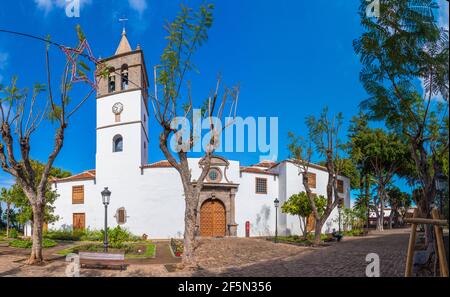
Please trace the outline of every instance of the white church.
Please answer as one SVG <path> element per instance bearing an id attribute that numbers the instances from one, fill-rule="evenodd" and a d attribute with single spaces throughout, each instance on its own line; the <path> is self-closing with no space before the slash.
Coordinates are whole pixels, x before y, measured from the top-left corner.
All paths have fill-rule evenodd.
<path id="1" fill-rule="evenodd" d="M 124 32 L 114 56 L 101 60 L 111 68 L 109 79 L 100 80 L 96 98 L 96 168 L 66 178 L 53 180 L 52 187 L 60 195 L 55 203 L 55 213 L 60 219 L 49 225 L 49 230 L 70 227 L 77 229 L 103 229 L 105 212 L 100 193 L 106 186 L 112 192 L 108 208 L 108 227 L 119 225 L 137 235 L 147 235 L 150 239 L 180 238 L 184 231 L 184 200 L 181 180 L 176 170 L 165 160 L 148 164 L 149 148 L 159 149 L 157 145 L 150 146 L 148 132 L 150 119 L 147 92 L 149 86 L 143 50 L 138 46 L 133 51 Z M 246 224 L 249 228 L 249 236 L 260 236 L 275 235 L 275 210 L 274 201 L 277 197 L 281 206 L 291 195 L 304 191 L 301 174 L 296 166 L 288 160 L 277 162 L 265 161 L 249 166 L 244 166 L 237 161 L 215 156 L 203 190 L 198 208 L 197 235 L 207 237 L 246 236 Z M 308 182 L 315 193 L 326 196 L 327 172 L 324 167 L 311 164 Z M 277 212 L 278 234 L 301 234 L 298 217 L 283 214 L 279 206 Z M 346 207 L 350 206 L 350 183 L 347 177 L 339 176 L 338 189 Z M 338 229 L 337 222 L 338 210 L 335 209 L 323 228 L 323 232 L 330 232 L 334 228 Z M 193 178 L 200 175 L 201 158 L 189 158 Z M 314 220 L 308 220 L 308 229 L 313 229 Z"/>

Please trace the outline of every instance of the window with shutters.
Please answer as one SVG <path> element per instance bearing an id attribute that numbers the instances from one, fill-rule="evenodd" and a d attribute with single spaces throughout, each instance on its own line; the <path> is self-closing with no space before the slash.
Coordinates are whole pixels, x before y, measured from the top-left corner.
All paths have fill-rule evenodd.
<path id="1" fill-rule="evenodd" d="M 316 188 L 316 174 L 314 173 L 308 173 L 306 177 L 305 175 L 306 182 L 307 181 L 310 188 Z"/>
<path id="2" fill-rule="evenodd" d="M 337 187 L 338 193 L 344 193 L 344 182 L 341 180 L 337 180 Z"/>
<path id="3" fill-rule="evenodd" d="M 72 189 L 72 204 L 84 204 L 84 186 L 82 185 L 80 186 L 73 186 Z"/>
<path id="4" fill-rule="evenodd" d="M 126 222 L 126 218 L 127 218 L 125 209 L 126 208 L 122 207 L 118 209 L 116 213 L 116 218 L 117 222 L 119 225 L 127 223 Z"/>
<path id="5" fill-rule="evenodd" d="M 255 182 L 256 194 L 267 194 L 267 179 L 265 178 L 256 178 Z"/>

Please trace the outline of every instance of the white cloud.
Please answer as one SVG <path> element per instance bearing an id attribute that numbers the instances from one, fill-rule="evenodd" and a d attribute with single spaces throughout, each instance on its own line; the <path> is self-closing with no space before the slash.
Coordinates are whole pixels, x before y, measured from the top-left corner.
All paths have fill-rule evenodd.
<path id="1" fill-rule="evenodd" d="M 66 5 L 71 2 L 75 1 L 77 0 L 34 0 L 35 3 L 39 9 L 44 10 L 45 14 L 49 13 L 52 10 L 56 7 L 59 8 L 65 9 Z M 80 9 L 85 5 L 91 4 L 92 0 L 78 0 L 80 4 Z"/>
<path id="2" fill-rule="evenodd" d="M 147 8 L 147 4 L 146 0 L 128 0 L 128 2 L 131 8 L 136 11 L 140 14 L 142 14 Z"/>
<path id="3" fill-rule="evenodd" d="M 9 56 L 8 53 L 0 52 L 0 71 L 2 71 L 6 68 L 8 61 Z M 0 75 L 0 83 L 3 79 L 3 76 L 1 72 Z"/>
<path id="4" fill-rule="evenodd" d="M 38 8 L 44 10 L 46 14 L 47 13 L 52 9 L 53 5 L 52 0 L 36 0 L 34 1 Z"/>

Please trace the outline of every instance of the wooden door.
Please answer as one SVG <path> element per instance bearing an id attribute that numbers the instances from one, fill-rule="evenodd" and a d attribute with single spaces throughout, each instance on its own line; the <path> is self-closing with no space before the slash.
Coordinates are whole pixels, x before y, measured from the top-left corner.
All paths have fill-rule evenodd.
<path id="1" fill-rule="evenodd" d="M 219 201 L 215 200 L 208 200 L 202 205 L 200 213 L 200 235 L 204 237 L 221 237 L 225 236 L 226 230 L 226 219 L 225 208 L 223 204 Z"/>
<path id="2" fill-rule="evenodd" d="M 307 222 L 307 224 L 306 228 L 307 232 L 310 232 L 315 230 L 315 218 L 313 214 L 312 214 L 308 217 Z"/>
<path id="3" fill-rule="evenodd" d="M 83 213 L 74 213 L 73 216 L 73 229 L 76 230 L 84 230 L 85 228 L 85 214 Z"/>

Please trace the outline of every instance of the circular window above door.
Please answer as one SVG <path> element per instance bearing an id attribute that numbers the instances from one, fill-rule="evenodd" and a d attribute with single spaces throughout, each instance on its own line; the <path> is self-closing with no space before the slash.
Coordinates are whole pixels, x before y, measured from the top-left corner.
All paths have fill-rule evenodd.
<path id="1" fill-rule="evenodd" d="M 212 182 L 213 182 L 217 183 L 221 181 L 222 177 L 222 175 L 220 169 L 216 168 L 211 168 L 209 172 L 208 173 L 207 177 L 207 181 Z"/>

